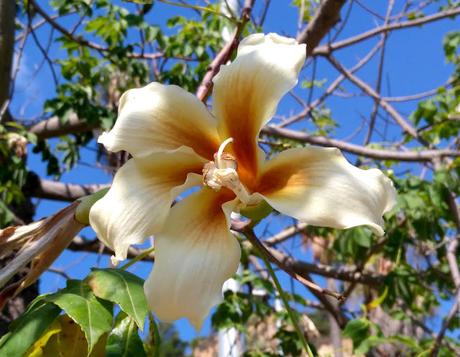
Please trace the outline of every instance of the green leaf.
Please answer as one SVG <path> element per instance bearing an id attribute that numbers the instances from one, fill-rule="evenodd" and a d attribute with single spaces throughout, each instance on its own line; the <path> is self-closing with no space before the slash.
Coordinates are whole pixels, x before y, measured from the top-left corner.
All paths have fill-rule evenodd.
<path id="1" fill-rule="evenodd" d="M 45 332 L 26 353 L 27 357 L 82 357 L 82 351 L 88 351 L 88 345 L 84 334 L 80 327 L 67 315 L 60 315 L 49 327 Z M 107 334 L 104 334 L 99 340 L 88 357 L 100 357 L 105 356 L 105 348 L 107 340 Z"/>
<path id="2" fill-rule="evenodd" d="M 121 309 L 127 314 L 132 317 L 140 329 L 143 330 L 144 322 L 149 310 L 148 309 L 143 287 L 143 280 L 136 276 L 128 272 L 117 269 L 98 269 L 92 271 L 87 280 L 95 295 L 103 299 L 119 304 Z"/>
<path id="3" fill-rule="evenodd" d="M 132 356 L 141 357 L 146 356 L 143 346 L 143 343 L 139 336 L 137 327 L 135 322 L 131 317 L 127 316 L 123 313 L 119 313 L 115 327 L 108 337 L 106 348 L 106 357 L 125 357 Z"/>
<path id="4" fill-rule="evenodd" d="M 370 322 L 365 319 L 355 319 L 357 320 L 352 320 L 348 322 L 343 332 L 343 336 L 351 338 L 353 342 L 354 349 L 357 349 L 361 343 L 369 337 L 370 333 Z"/>
<path id="5" fill-rule="evenodd" d="M 93 348 L 103 334 L 111 330 L 112 326 L 112 312 L 107 309 L 96 297 L 92 292 L 90 288 L 85 282 L 76 280 L 67 280 L 67 287 L 47 297 L 47 300 L 53 302 L 64 310 L 81 328 L 84 332 L 88 343 L 88 354 Z"/>
<path id="6" fill-rule="evenodd" d="M 10 333 L 6 339 L 2 341 L 2 345 L 0 348 L 0 356 L 5 357 L 15 357 L 22 356 L 37 339 L 39 339 L 46 329 L 50 326 L 60 313 L 61 309 L 52 303 L 35 304 L 35 308 L 29 310 L 25 313 L 12 325 Z"/>

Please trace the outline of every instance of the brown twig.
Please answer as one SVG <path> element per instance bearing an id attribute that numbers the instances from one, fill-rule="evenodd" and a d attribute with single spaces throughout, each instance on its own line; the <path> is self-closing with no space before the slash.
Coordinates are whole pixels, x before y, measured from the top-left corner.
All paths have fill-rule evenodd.
<path id="1" fill-rule="evenodd" d="M 220 51 L 211 63 L 208 70 L 204 76 L 201 83 L 196 91 L 196 95 L 201 101 L 205 102 L 210 94 L 213 84 L 212 80 L 217 74 L 221 65 L 225 64 L 231 57 L 238 46 L 240 37 L 245 25 L 249 21 L 252 8 L 255 0 L 246 0 L 245 4 L 242 11 L 240 19 L 235 30 L 231 41 L 226 44 L 224 48 Z"/>
<path id="2" fill-rule="evenodd" d="M 455 150 L 441 149 L 402 152 L 402 151 L 379 149 L 375 149 L 343 141 L 322 136 L 313 136 L 299 131 L 271 126 L 267 126 L 262 129 L 262 133 L 268 135 L 274 135 L 293 140 L 310 144 L 328 147 L 336 147 L 346 152 L 370 158 L 381 160 L 390 160 L 410 162 L 430 162 L 436 158 L 453 157 L 460 157 L 460 151 Z"/>
<path id="3" fill-rule="evenodd" d="M 39 6 L 35 0 L 30 0 L 29 2 L 40 15 L 54 28 L 71 40 L 79 44 L 93 49 L 101 53 L 110 51 L 110 48 L 105 47 L 96 43 L 83 38 L 84 37 L 78 37 L 69 31 L 64 27 L 57 22 L 54 18 L 49 15 Z M 155 59 L 164 56 L 164 53 L 141 54 L 134 53 L 130 53 L 126 55 L 131 58 Z"/>
<path id="4" fill-rule="evenodd" d="M 450 17 L 454 17 L 460 14 L 460 7 L 455 8 L 439 12 L 435 14 L 408 21 L 391 24 L 384 26 L 378 27 L 350 38 L 334 43 L 318 47 L 313 51 L 313 55 L 326 55 L 331 53 L 332 51 L 346 47 L 368 39 L 380 34 L 394 30 L 398 30 L 412 27 L 416 27 L 425 24 Z"/>
<path id="5" fill-rule="evenodd" d="M 383 70 L 385 55 L 385 51 L 387 39 L 389 33 L 385 32 L 382 36 L 382 43 L 377 73 L 377 82 L 375 88 L 375 92 L 380 96 L 381 87 L 383 75 Z M 370 117 L 368 130 L 366 136 L 364 140 L 363 145 L 367 145 L 370 141 L 373 133 L 377 117 L 379 106 L 379 100 L 374 97 L 374 102 L 372 110 Z M 384 24 L 385 26 L 389 24 L 391 14 L 394 4 L 394 0 L 390 0 L 388 6 Z"/>
<path id="6" fill-rule="evenodd" d="M 292 124 L 310 115 L 311 111 L 317 107 L 325 101 L 339 86 L 346 78 L 343 74 L 339 75 L 329 86 L 320 97 L 315 100 L 311 105 L 305 107 L 303 111 L 283 121 L 278 127 L 284 127 Z M 381 41 L 369 51 L 355 66 L 349 69 L 350 72 L 353 73 L 362 67 L 371 60 L 381 46 L 383 42 Z"/>
<path id="7" fill-rule="evenodd" d="M 59 117 L 55 116 L 45 120 L 43 120 L 34 125 L 29 128 L 29 132 L 30 132 L 36 135 L 38 139 L 46 139 L 59 136 L 66 135 L 72 133 L 77 133 L 90 131 L 96 127 L 94 124 L 91 124 L 77 117 L 78 116 L 73 112 L 65 122 L 62 122 Z"/>
<path id="8" fill-rule="evenodd" d="M 261 241 L 257 238 L 252 229 L 247 225 L 239 232 L 242 232 L 254 246 L 255 246 L 273 263 L 288 274 L 293 278 L 310 289 L 322 294 L 333 297 L 339 301 L 343 299 L 343 296 L 340 294 L 323 288 L 309 280 L 298 274 L 288 266 L 284 264 L 273 255 Z"/>
<path id="9" fill-rule="evenodd" d="M 378 103 L 394 120 L 403 130 L 407 134 L 411 136 L 427 147 L 433 146 L 420 136 L 414 127 L 404 118 L 401 115 L 392 105 L 387 102 L 371 87 L 366 83 L 346 69 L 339 61 L 332 56 L 328 54 L 327 58 L 332 65 L 341 73 L 348 79 L 367 94 L 378 102 Z"/>
<path id="10" fill-rule="evenodd" d="M 13 62 L 14 42 L 15 20 L 15 1 L 12 0 L 0 1 L 0 51 L 1 55 L 0 60 L 0 122 L 4 120 L 7 115 L 6 115 L 10 97 L 11 83 L 11 74 Z"/>
<path id="11" fill-rule="evenodd" d="M 280 262 L 269 253 L 264 245 L 263 246 L 249 227 L 249 222 L 232 222 L 232 229 L 242 233 L 261 251 L 265 254 L 268 259 L 279 267 L 293 278 L 297 280 L 307 287 L 312 293 L 334 317 L 339 325 L 343 328 L 347 324 L 347 319 L 340 310 L 339 308 L 334 306 L 328 299 L 328 295 L 340 300 L 342 295 L 322 288 L 313 283 L 308 273 L 301 276 L 290 269 Z"/>

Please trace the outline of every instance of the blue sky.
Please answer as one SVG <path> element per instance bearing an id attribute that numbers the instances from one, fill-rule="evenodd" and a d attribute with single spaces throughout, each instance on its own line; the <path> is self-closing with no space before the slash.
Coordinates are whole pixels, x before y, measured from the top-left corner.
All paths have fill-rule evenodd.
<path id="1" fill-rule="evenodd" d="M 445 62 L 442 46 L 443 36 L 449 31 L 458 29 L 458 22 L 447 19 L 419 28 L 414 28 L 396 31 L 389 36 L 387 46 L 382 89 L 383 95 L 394 96 L 414 94 L 445 84 L 453 68 Z M 27 119 L 34 119 L 41 114 L 44 101 L 53 97 L 54 89 L 47 64 L 42 62 L 42 56 L 30 37 L 27 43 L 18 74 L 13 102 L 11 108 L 16 117 Z M 327 101 L 333 116 L 340 124 L 335 137 L 344 138 L 355 132 L 361 122 L 363 115 L 368 116 L 374 103 L 367 98 L 358 96 L 352 99 L 334 97 Z M 295 38 L 297 27 L 297 10 L 286 1 L 273 0 L 264 27 L 264 32 L 275 32 Z M 73 278 L 84 278 L 89 272 L 91 267 L 107 267 L 109 262 L 108 257 L 87 253 L 66 252 L 55 262 L 54 267 L 65 271 Z M 82 148 L 82 162 L 71 171 L 62 176 L 62 182 L 81 183 L 107 183 L 111 181 L 111 176 L 98 168 L 90 167 L 83 163 L 95 163 L 95 151 Z M 340 34 L 339 39 L 347 38 L 373 28 L 383 21 L 371 15 L 358 5 L 354 4 L 347 25 Z M 371 49 L 380 38 L 375 37 L 349 49 L 337 51 L 334 55 L 347 67 L 351 67 Z M 163 24 L 167 18 L 173 14 L 189 15 L 191 10 L 181 9 L 157 3 L 150 15 L 152 22 Z M 54 273 L 45 273 L 40 284 L 41 292 L 53 291 L 64 286 L 66 280 Z M 317 79 L 327 78 L 326 86 L 332 82 L 338 74 L 324 59 L 317 59 Z M 375 86 L 378 55 L 356 74 L 371 85 Z M 37 218 L 48 215 L 65 206 L 65 203 L 46 200 L 38 201 Z M 293 99 L 286 97 L 279 106 L 277 115 L 284 115 L 300 109 Z M 44 177 L 46 170 L 39 157 L 30 153 L 28 159 L 29 168 Z M 189 339 L 197 336 L 189 324 L 181 320 L 177 325 L 182 338 Z M 386 1 L 362 1 L 382 16 L 386 11 Z M 145 279 L 152 266 L 147 263 L 138 263 L 131 270 Z M 394 105 L 402 114 L 406 115 L 414 111 L 417 101 Z M 400 140 L 400 130 L 390 123 L 387 140 Z M 37 32 L 40 39 L 46 43 L 50 29 L 44 27 Z M 312 65 L 303 71 L 299 82 L 311 79 Z M 58 58 L 64 54 L 57 46 L 51 46 L 51 57 Z M 311 260 L 310 254 L 297 248 L 295 256 L 307 260 Z M 353 142 L 362 143 L 366 130 L 364 129 L 353 138 Z M 343 88 L 359 94 L 359 90 L 348 82 L 343 82 Z M 278 219 L 271 227 L 275 231 L 284 225 L 286 220 Z M 86 237 L 93 238 L 94 234 L 89 228 L 81 232 Z M 76 19 L 71 16 L 66 18 L 63 24 L 74 23 Z M 200 334 L 206 334 L 209 329 L 208 321 Z M 289 288 L 289 279 L 282 277 L 282 283 Z M 309 93 L 304 90 L 296 91 L 305 98 Z M 322 92 L 315 89 L 313 100 Z M 401 2 L 397 1 L 394 13 L 398 11 Z M 440 314 L 444 315 L 446 306 L 442 306 Z M 93 141 L 90 146 L 93 150 L 97 146 Z M 46 2 L 40 1 L 43 7 L 48 8 Z M 433 321 L 435 328 L 439 321 Z M 43 68 L 36 73 L 42 64 Z M 380 111 L 384 117 L 386 112 Z M 298 291 L 303 291 L 297 286 Z"/>

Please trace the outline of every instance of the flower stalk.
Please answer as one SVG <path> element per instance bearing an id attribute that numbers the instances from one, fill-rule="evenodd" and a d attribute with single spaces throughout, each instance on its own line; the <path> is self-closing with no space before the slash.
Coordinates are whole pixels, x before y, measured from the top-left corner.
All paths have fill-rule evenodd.
<path id="1" fill-rule="evenodd" d="M 262 252 L 260 250 L 256 245 L 252 245 L 264 262 L 279 294 L 287 311 L 288 315 L 301 342 L 304 349 L 309 357 L 313 357 L 314 356 L 310 348 L 305 336 L 300 327 L 296 317 L 293 311 L 290 306 L 286 295 L 280 284 L 280 283 L 266 255 Z"/>

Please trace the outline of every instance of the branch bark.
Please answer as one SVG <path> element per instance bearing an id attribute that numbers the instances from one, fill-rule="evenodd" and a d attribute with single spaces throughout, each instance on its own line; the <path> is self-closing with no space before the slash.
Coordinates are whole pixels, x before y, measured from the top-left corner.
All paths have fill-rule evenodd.
<path id="1" fill-rule="evenodd" d="M 216 76 L 220 69 L 220 66 L 229 61 L 233 53 L 237 49 L 239 42 L 239 38 L 246 24 L 249 20 L 253 5 L 255 0 L 246 0 L 240 17 L 240 21 L 234 33 L 232 40 L 228 43 L 225 46 L 217 55 L 211 63 L 207 72 L 203 78 L 196 92 L 196 95 L 201 101 L 205 102 L 211 91 L 213 84 L 212 80 Z"/>
<path id="2" fill-rule="evenodd" d="M 444 149 L 439 149 L 416 151 L 401 152 L 392 150 L 376 149 L 371 148 L 321 136 L 311 136 L 303 132 L 294 130 L 271 126 L 267 126 L 262 129 L 262 133 L 268 135 L 274 135 L 293 140 L 319 146 L 330 147 L 336 147 L 346 152 L 374 159 L 383 160 L 390 160 L 410 162 L 429 162 L 437 158 L 452 157 L 460 157 L 460 151 Z"/>
<path id="3" fill-rule="evenodd" d="M 2 0 L 0 3 L 0 79 L 0 122 L 3 121 L 4 113 L 6 113 L 6 108 L 10 95 L 12 66 L 14 46 L 15 16 L 15 0 Z"/>
<path id="4" fill-rule="evenodd" d="M 74 112 L 65 123 L 62 123 L 59 118 L 55 116 L 37 123 L 29 128 L 29 131 L 34 134 L 40 139 L 47 139 L 52 137 L 56 137 L 69 134 L 70 133 L 76 133 L 85 132 L 96 128 L 96 126 L 79 119 Z"/>
<path id="5" fill-rule="evenodd" d="M 42 179 L 34 174 L 31 174 L 24 189 L 26 195 L 29 196 L 38 198 L 71 202 L 82 197 L 96 192 L 102 189 L 110 186 L 111 185 L 99 184 L 85 184 L 81 185 L 77 184 L 65 183 Z"/>
<path id="6" fill-rule="evenodd" d="M 359 283 L 369 286 L 377 287 L 381 284 L 384 277 L 379 275 L 375 275 L 368 273 L 362 273 L 356 272 L 355 268 L 338 268 L 318 263 L 313 264 L 294 259 L 278 250 L 266 246 L 266 249 L 280 262 L 286 267 L 299 275 L 303 276 L 306 274 L 315 274 L 344 281 Z"/>
<path id="7" fill-rule="evenodd" d="M 460 7 L 455 8 L 440 12 L 413 20 L 391 24 L 384 26 L 378 27 L 350 38 L 330 44 L 318 47 L 313 51 L 313 55 L 325 55 L 329 54 L 333 51 L 339 49 L 349 46 L 389 31 L 419 26 L 432 22 L 451 17 L 454 17 L 460 14 Z"/>
<path id="8" fill-rule="evenodd" d="M 297 38 L 298 43 L 307 43 L 307 56 L 311 56 L 314 50 L 329 31 L 340 19 L 340 11 L 347 0 L 324 0 L 321 4 L 310 23 L 307 26 L 299 35 Z"/>

